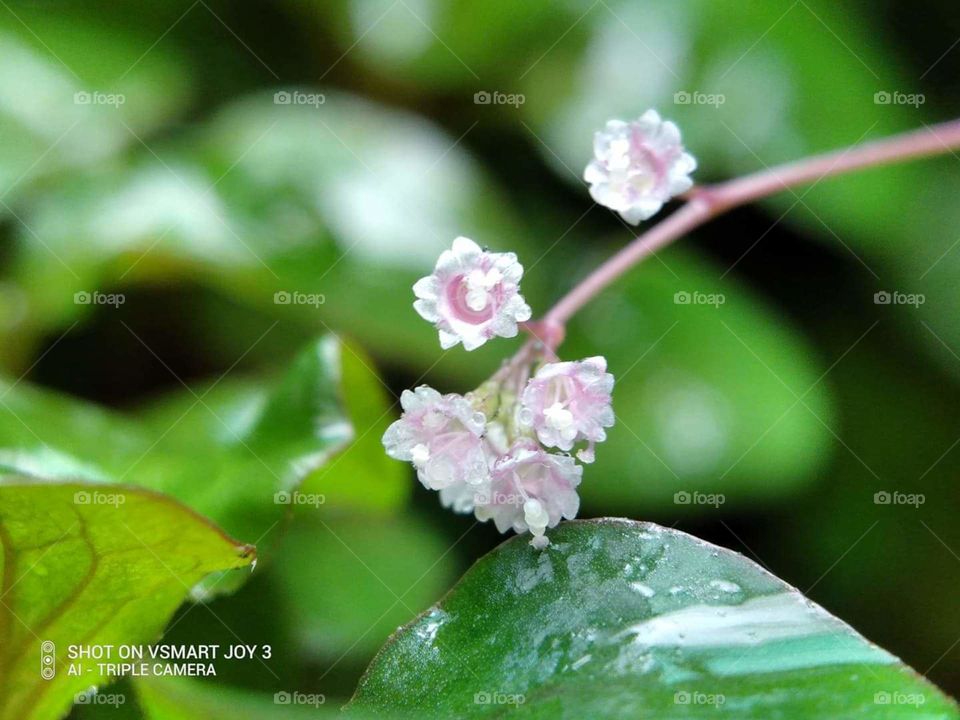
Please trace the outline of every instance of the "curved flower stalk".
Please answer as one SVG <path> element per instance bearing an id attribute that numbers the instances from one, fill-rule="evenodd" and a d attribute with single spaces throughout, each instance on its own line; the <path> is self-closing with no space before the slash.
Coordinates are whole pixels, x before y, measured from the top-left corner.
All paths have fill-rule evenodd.
<path id="1" fill-rule="evenodd" d="M 621 274 L 694 228 L 732 208 L 791 187 L 862 168 L 908 158 L 940 154 L 960 147 L 960 119 L 767 170 L 713 186 L 692 189 L 686 205 L 609 258 L 564 296 L 537 322 L 527 323 L 532 314 L 519 289 L 523 269 L 514 253 L 489 252 L 461 236 L 439 258 L 433 273 L 414 284 L 416 312 L 437 327 L 442 348 L 462 343 L 466 350 L 473 350 L 494 337 L 514 337 L 521 322 L 534 337 L 493 376 L 472 393 L 443 395 L 427 386 L 403 392 L 403 415 L 387 429 L 383 441 L 389 456 L 412 463 L 423 486 L 439 492 L 441 503 L 459 513 L 473 513 L 481 521 L 492 520 L 500 531 L 530 532 L 535 548 L 549 546 L 546 530 L 577 515 L 583 467 L 568 453 L 581 444 L 575 455 L 583 463 L 593 462 L 595 444 L 604 440 L 615 419 L 611 403 L 614 381 L 602 356 L 564 363 L 555 356 L 569 318 Z M 651 110 L 632 123 L 612 120 L 595 136 L 594 155 L 584 174 L 594 198 L 633 224 L 653 216 L 668 200 L 691 189 L 696 160 L 684 150 L 677 127 Z"/>

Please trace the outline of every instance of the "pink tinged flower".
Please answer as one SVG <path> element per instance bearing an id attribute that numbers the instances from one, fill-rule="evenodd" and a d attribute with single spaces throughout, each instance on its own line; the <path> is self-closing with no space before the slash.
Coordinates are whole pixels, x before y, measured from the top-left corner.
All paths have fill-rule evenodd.
<path id="1" fill-rule="evenodd" d="M 579 497 L 576 490 L 581 481 L 583 469 L 569 456 L 548 453 L 531 440 L 520 441 L 505 455 L 494 463 L 488 496 L 478 495 L 475 511 L 477 519 L 483 521 L 492 519 L 500 532 L 514 531 L 518 533 L 530 531 L 533 536 L 532 545 L 542 548 L 550 543 L 544 535 L 546 528 L 555 526 L 563 519 L 574 519 L 579 509 Z"/>
<path id="2" fill-rule="evenodd" d="M 608 373 L 605 358 L 598 356 L 575 362 L 550 363 L 542 366 L 528 382 L 521 396 L 520 421 L 533 428 L 542 445 L 568 451 L 578 442 L 587 441 L 589 445 L 577 455 L 585 462 L 593 462 L 593 443 L 605 441 L 606 435 L 605 428 L 612 426 L 615 420 L 611 404 L 611 395 L 614 383 L 614 377 Z"/>
<path id="3" fill-rule="evenodd" d="M 590 185 L 590 194 L 596 202 L 617 212 L 629 223 L 636 224 L 656 214 L 669 199 L 688 190 L 694 184 L 689 176 L 696 168 L 696 159 L 684 150 L 679 130 L 673 122 L 663 120 L 655 110 L 649 110 L 637 120 L 629 123 L 618 120 L 609 120 L 603 131 L 596 132 L 594 138 L 594 159 L 587 165 L 583 177 Z"/>
<path id="4" fill-rule="evenodd" d="M 405 390 L 400 398 L 403 411 L 401 418 L 390 425 L 382 438 L 388 456 L 401 460 L 412 462 L 423 485 L 429 489 L 440 490 L 459 484 L 477 486 L 489 481 L 488 457 L 483 437 L 486 419 L 482 413 L 476 411 L 464 397 L 454 394 L 443 395 L 428 386 L 420 386 L 413 391 Z"/>
<path id="5" fill-rule="evenodd" d="M 468 352 L 479 347 L 492 337 L 515 337 L 518 332 L 518 323 L 528 321 L 532 311 L 518 291 L 523 269 L 514 253 L 497 253 L 485 251 L 468 238 L 458 237 L 454 241 L 451 249 L 441 253 L 433 274 L 419 280 L 413 287 L 417 299 L 413 306 L 419 314 L 438 328 L 441 347 L 447 349 L 461 342 Z"/>

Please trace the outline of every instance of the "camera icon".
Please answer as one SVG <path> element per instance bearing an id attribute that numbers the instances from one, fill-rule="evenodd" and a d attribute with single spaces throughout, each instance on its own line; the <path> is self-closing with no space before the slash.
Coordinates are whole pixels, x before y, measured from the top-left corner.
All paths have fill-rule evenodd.
<path id="1" fill-rule="evenodd" d="M 880 691 L 874 694 L 874 703 L 880 705 L 887 705 L 891 704 L 892 697 L 890 693 L 885 691 Z"/>
<path id="2" fill-rule="evenodd" d="M 51 641 L 47 640 L 42 642 L 40 648 L 41 653 L 40 674 L 42 679 L 47 680 L 51 680 L 55 677 L 56 671 L 56 662 L 55 655 L 56 649 L 55 644 Z"/>
<path id="3" fill-rule="evenodd" d="M 886 305 L 891 303 L 892 297 L 891 293 L 884 291 L 880 291 L 874 294 L 874 303 L 880 305 Z"/>
<path id="4" fill-rule="evenodd" d="M 674 696 L 674 703 L 678 705 L 689 705 L 691 702 L 691 693 L 687 691 L 677 691 Z"/>
<path id="5" fill-rule="evenodd" d="M 92 100 L 92 94 L 86 91 L 79 91 L 74 94 L 74 103 L 78 105 L 87 105 L 91 104 Z"/>
<path id="6" fill-rule="evenodd" d="M 281 691 L 274 694 L 273 699 L 275 704 L 285 705 L 289 705 L 292 700 L 292 694 L 286 691 Z"/>
<path id="7" fill-rule="evenodd" d="M 474 104 L 485 105 L 491 104 L 492 98 L 491 94 L 487 91 L 479 91 L 474 94 Z"/>
<path id="8" fill-rule="evenodd" d="M 89 305 L 92 301 L 92 296 L 90 292 L 84 291 L 78 291 L 73 295 L 74 304 L 83 305 Z"/>
<path id="9" fill-rule="evenodd" d="M 892 498 L 890 493 L 886 491 L 880 491 L 875 493 L 873 499 L 875 504 L 880 505 L 887 505 L 891 504 Z"/>
<path id="10" fill-rule="evenodd" d="M 288 491 L 279 491 L 274 494 L 274 503 L 281 505 L 290 505 L 292 502 L 292 493 Z"/>
<path id="11" fill-rule="evenodd" d="M 674 294 L 674 303 L 680 305 L 687 305 L 691 303 L 691 294 L 686 291 L 679 291 Z"/>
<path id="12" fill-rule="evenodd" d="M 675 95 L 673 96 L 674 104 L 681 105 L 687 105 L 691 104 L 692 100 L 692 94 L 686 91 L 679 91 L 673 94 Z"/>
<path id="13" fill-rule="evenodd" d="M 81 505 L 89 505 L 91 501 L 91 494 L 86 491 L 79 491 L 75 492 L 73 498 L 74 504 Z"/>
<path id="14" fill-rule="evenodd" d="M 891 104 L 892 100 L 892 94 L 886 91 L 879 91 L 874 94 L 874 103 L 878 105 L 887 105 Z"/>
<path id="15" fill-rule="evenodd" d="M 674 504 L 683 505 L 687 505 L 691 503 L 692 497 L 690 493 L 686 491 L 680 491 L 675 493 L 673 498 Z"/>
<path id="16" fill-rule="evenodd" d="M 281 105 L 287 105 L 291 104 L 292 100 L 292 96 L 290 92 L 284 91 L 279 91 L 275 93 L 273 98 L 274 104 Z"/>
<path id="17" fill-rule="evenodd" d="M 474 704 L 485 705 L 490 704 L 492 700 L 491 693 L 487 692 L 479 692 L 474 694 Z"/>
<path id="18" fill-rule="evenodd" d="M 279 291 L 274 294 L 274 304 L 281 305 L 287 305 L 291 304 L 292 296 L 290 292 L 284 291 Z"/>

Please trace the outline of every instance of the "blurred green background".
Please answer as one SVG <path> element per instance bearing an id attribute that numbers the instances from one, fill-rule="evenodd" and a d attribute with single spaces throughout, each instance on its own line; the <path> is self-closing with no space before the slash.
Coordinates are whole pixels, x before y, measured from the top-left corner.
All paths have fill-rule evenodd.
<path id="1" fill-rule="evenodd" d="M 216 1 L 92 2 L 13 2 L 0 6 L 0 359 L 8 377 L 143 416 L 161 436 L 185 384 L 199 389 L 221 375 L 253 385 L 277 373 L 309 342 L 324 333 L 348 340 L 353 378 L 344 397 L 359 438 L 311 482 L 346 501 L 296 509 L 292 521 L 268 529 L 271 557 L 237 593 L 202 608 L 185 608 L 171 626 L 170 640 L 231 643 L 235 627 L 245 642 L 274 645 L 271 672 L 251 664 L 217 681 L 264 691 L 323 692 L 333 704 L 349 696 L 362 670 L 392 630 L 438 599 L 470 563 L 501 540 L 492 527 L 446 513 L 405 467 L 385 460 L 378 442 L 402 389 L 424 381 L 444 391 L 466 391 L 490 374 L 518 343 L 499 340 L 474 353 L 440 350 L 433 330 L 413 313 L 411 285 L 459 233 L 497 250 L 515 250 L 526 268 L 523 289 L 536 315 L 635 233 L 591 201 L 579 175 L 590 156 L 592 132 L 613 116 L 629 119 L 652 106 L 679 123 L 703 183 L 959 115 L 960 19 L 953 3 L 708 0 L 517 2 L 506 0 L 286 0 L 269 4 Z M 960 455 L 960 204 L 960 156 L 947 156 L 818 183 L 734 212 L 644 264 L 587 307 L 571 326 L 563 357 L 605 354 L 618 383 L 614 398 L 618 423 L 584 475 L 582 516 L 621 515 L 677 527 L 750 556 L 952 693 L 960 694 L 960 498 L 956 486 Z M 677 304 L 682 292 L 722 294 L 720 306 Z M 681 502 L 684 494 L 723 494 L 720 506 Z M 883 493 L 924 496 L 921 505 L 876 501 Z"/>

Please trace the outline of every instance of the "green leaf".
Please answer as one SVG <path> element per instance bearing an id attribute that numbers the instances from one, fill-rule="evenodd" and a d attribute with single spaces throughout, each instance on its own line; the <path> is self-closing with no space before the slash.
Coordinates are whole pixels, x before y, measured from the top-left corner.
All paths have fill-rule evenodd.
<path id="1" fill-rule="evenodd" d="M 339 378 L 339 342 L 330 336 L 314 343 L 300 353 L 277 381 L 262 388 L 227 386 L 209 402 L 203 391 L 189 390 L 174 395 L 145 418 L 158 439 L 156 447 L 137 466 L 143 484 L 180 498 L 233 533 L 260 543 L 295 501 L 300 481 L 346 445 L 354 431 L 343 416 L 337 389 Z"/>
<path id="2" fill-rule="evenodd" d="M 350 708 L 408 713 L 412 717 L 495 717 L 514 709 L 504 703 L 522 702 L 513 715 L 534 718 L 632 717 L 839 718 L 960 718 L 957 706 L 897 659 L 746 558 L 683 533 L 646 523 L 606 519 L 565 523 L 551 533 L 552 547 L 540 553 L 530 548 L 525 538 L 513 538 L 478 562 L 443 601 L 394 636 L 367 671 Z"/>
<path id="3" fill-rule="evenodd" d="M 68 659 L 69 645 L 147 644 L 156 641 L 169 618 L 193 587 L 210 573 L 249 566 L 255 556 L 253 546 L 238 544 L 215 526 L 168 497 L 128 485 L 46 482 L 21 478 L 0 480 L 0 544 L 2 548 L 2 602 L 0 606 L 0 719 L 21 720 L 58 717 L 67 711 L 75 694 L 110 680 L 92 659 Z M 50 680 L 41 678 L 41 646 L 53 642 L 54 674 Z"/>
<path id="4" fill-rule="evenodd" d="M 384 451 L 381 439 L 388 426 L 395 418 L 394 412 L 395 398 L 373 369 L 373 360 L 355 343 L 341 339 L 338 346 L 340 374 L 339 380 L 341 401 L 353 430 L 353 441 L 329 462 L 308 475 L 301 484 L 304 493 L 321 493 L 330 505 L 337 508 L 352 508 L 366 514 L 395 509 L 408 499 L 414 485 L 414 478 L 408 467 L 389 458 Z"/>
<path id="5" fill-rule="evenodd" d="M 0 469 L 34 476 L 134 483 L 171 495 L 222 526 L 228 533 L 260 545 L 265 558 L 279 533 L 276 527 L 292 507 L 361 507 L 383 511 L 397 507 L 408 498 L 412 484 L 406 467 L 385 457 L 379 444 L 384 427 L 391 419 L 379 381 L 361 352 L 330 336 L 310 344 L 275 381 L 264 383 L 228 379 L 170 395 L 133 417 L 112 412 L 20 383 L 0 385 Z M 319 470 L 340 451 L 345 454 L 333 461 L 329 475 Z M 300 490 L 300 482 L 310 476 L 309 486 Z M 218 590 L 231 589 L 230 583 L 218 583 Z"/>

